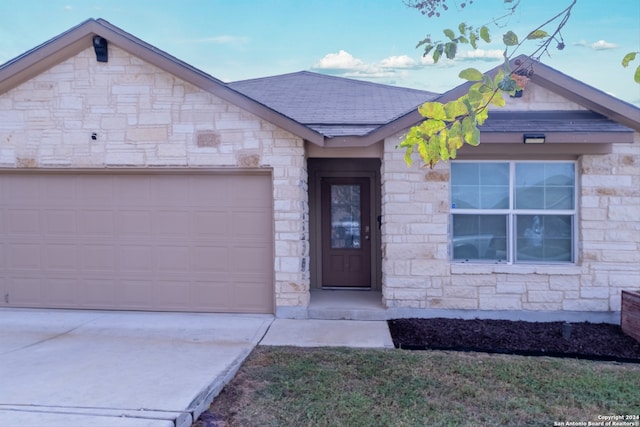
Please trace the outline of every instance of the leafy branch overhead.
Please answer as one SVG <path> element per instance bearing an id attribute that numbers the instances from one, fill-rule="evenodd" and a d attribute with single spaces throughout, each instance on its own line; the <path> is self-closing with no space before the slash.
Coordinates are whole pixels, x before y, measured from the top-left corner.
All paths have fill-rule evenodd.
<path id="1" fill-rule="evenodd" d="M 634 61 L 636 58 L 637 54 L 640 54 L 640 52 L 631 52 L 626 55 L 625 56 L 622 61 L 622 66 L 626 68 L 627 67 L 629 66 L 630 62 Z M 634 81 L 639 84 L 640 84 L 640 65 L 638 65 L 635 71 L 634 76 Z"/>
<path id="2" fill-rule="evenodd" d="M 522 90 L 533 73 L 530 60 L 539 61 L 544 54 L 548 54 L 552 44 L 559 50 L 563 50 L 565 46 L 561 31 L 569 19 L 577 0 L 573 0 L 567 7 L 527 34 L 522 40 L 512 31 L 506 31 L 502 36 L 504 64 L 496 75 L 491 77 L 474 68 L 469 68 L 460 72 L 459 77 L 472 83 L 467 93 L 459 98 L 446 103 L 428 102 L 419 107 L 419 113 L 426 118 L 422 123 L 410 129 L 398 147 L 406 149 L 405 160 L 409 166 L 413 161 L 413 154 L 417 152 L 424 163 L 432 168 L 440 161 L 455 158 L 459 149 L 466 143 L 476 147 L 480 142 L 480 127 L 487 119 L 490 106 L 501 107 L 505 105 L 504 93 L 513 96 L 518 91 Z M 478 28 L 462 23 L 457 27 L 457 33 L 451 29 L 443 30 L 444 38 L 437 40 L 429 35 L 415 46 L 423 49 L 423 56 L 431 56 L 435 64 L 444 57 L 451 60 L 455 58 L 461 45 L 468 45 L 477 50 L 479 42 L 491 43 L 492 39 L 488 25 L 483 25 Z M 448 10 L 445 0 L 405 0 L 405 4 L 419 10 L 427 16 L 440 16 L 439 9 Z M 539 43 L 531 54 L 527 55 L 529 60 L 517 61 L 513 69 L 510 60 L 526 42 Z M 493 19 L 494 24 L 514 13 L 522 0 L 504 0 L 508 13 L 501 17 Z M 626 67 L 640 52 L 631 52 L 624 57 L 622 65 Z M 635 74 L 635 81 L 640 83 L 640 65 Z M 459 7 L 463 7 L 467 4 L 462 2 Z M 545 28 L 553 28 L 549 33 Z"/>

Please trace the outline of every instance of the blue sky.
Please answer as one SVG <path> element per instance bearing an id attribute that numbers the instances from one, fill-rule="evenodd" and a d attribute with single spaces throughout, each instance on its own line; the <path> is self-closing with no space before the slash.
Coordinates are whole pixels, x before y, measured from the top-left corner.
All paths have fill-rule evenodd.
<path id="1" fill-rule="evenodd" d="M 439 18 L 426 18 L 417 11 L 406 7 L 401 0 L 52 0 L 0 0 L 0 64 L 13 58 L 89 18 L 103 18 L 135 36 L 224 81 L 233 81 L 306 70 L 440 92 L 453 88 L 463 82 L 457 76 L 461 69 L 472 67 L 485 71 L 500 63 L 500 44 L 482 45 L 480 51 L 472 52 L 462 49 L 454 61 L 444 60 L 435 65 L 423 60 L 415 44 L 429 34 L 440 37 L 444 28 L 456 28 L 461 21 L 474 26 L 486 24 L 504 12 L 504 0 L 477 0 L 463 9 L 455 6 L 463 0 L 446 0 L 451 9 Z M 626 70 L 619 63 L 627 52 L 640 50 L 640 0 L 578 0 L 570 19 L 562 34 L 567 47 L 562 51 L 555 51 L 543 61 L 554 68 L 629 102 L 640 105 L 640 85 L 633 82 L 633 72 L 640 58 Z M 522 36 L 570 4 L 570 0 L 523 0 L 517 13 L 501 28 L 489 24 L 494 40 L 501 40 L 502 33 L 509 29 Z"/>

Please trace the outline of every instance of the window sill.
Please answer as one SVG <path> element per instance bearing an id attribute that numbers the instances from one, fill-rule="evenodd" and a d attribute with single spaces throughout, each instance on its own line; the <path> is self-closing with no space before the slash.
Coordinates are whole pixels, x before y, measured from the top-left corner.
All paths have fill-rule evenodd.
<path id="1" fill-rule="evenodd" d="M 582 273 L 582 267 L 574 264 L 559 265 L 555 264 L 538 264 L 534 265 L 530 264 L 483 264 L 461 263 L 451 263 L 451 274 L 490 274 L 495 273 L 518 274 L 541 274 L 574 275 L 578 275 Z"/>

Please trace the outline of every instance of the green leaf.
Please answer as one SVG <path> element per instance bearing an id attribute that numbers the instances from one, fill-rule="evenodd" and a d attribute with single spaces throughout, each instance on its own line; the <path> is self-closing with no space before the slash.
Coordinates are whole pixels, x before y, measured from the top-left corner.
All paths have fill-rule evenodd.
<path id="1" fill-rule="evenodd" d="M 478 38 L 476 34 L 475 33 L 471 33 L 470 36 L 470 43 L 473 48 L 473 49 L 477 49 L 477 42 Z"/>
<path id="2" fill-rule="evenodd" d="M 450 29 L 445 29 L 443 31 L 445 35 L 446 36 L 451 40 L 453 41 L 455 38 L 455 33 Z"/>
<path id="3" fill-rule="evenodd" d="M 459 24 L 458 29 L 461 35 L 465 33 L 467 29 L 467 26 L 464 22 Z"/>
<path id="4" fill-rule="evenodd" d="M 431 44 L 431 39 L 429 35 L 428 37 L 420 41 L 416 46 L 416 48 L 418 48 L 423 45 L 426 44 Z"/>
<path id="5" fill-rule="evenodd" d="M 469 101 L 473 107 L 474 111 L 477 108 L 484 97 L 480 91 L 480 87 L 482 86 L 482 83 L 476 83 L 470 87 L 467 97 Z"/>
<path id="6" fill-rule="evenodd" d="M 511 92 L 515 90 L 516 88 L 516 84 L 515 80 L 510 77 L 510 75 L 504 75 L 502 80 L 498 83 L 498 88 L 506 92 Z"/>
<path id="7" fill-rule="evenodd" d="M 450 156 L 449 154 L 448 139 L 448 134 L 445 128 L 444 130 L 439 133 L 437 137 L 439 149 L 439 155 L 442 160 L 448 160 Z"/>
<path id="8" fill-rule="evenodd" d="M 483 73 L 478 70 L 474 68 L 468 68 L 463 70 L 459 73 L 459 77 L 468 81 L 479 81 L 483 80 Z"/>
<path id="9" fill-rule="evenodd" d="M 418 110 L 421 115 L 429 119 L 443 120 L 447 119 L 447 114 L 443 104 L 438 102 L 426 102 L 419 107 Z"/>
<path id="10" fill-rule="evenodd" d="M 458 117 L 467 114 L 467 110 L 463 102 L 459 99 L 457 100 L 451 101 L 445 104 L 444 107 L 446 114 L 446 120 L 450 122 L 454 121 Z"/>
<path id="11" fill-rule="evenodd" d="M 491 38 L 489 33 L 489 29 L 485 26 L 482 26 L 480 30 L 480 36 L 484 42 L 489 43 L 491 42 Z"/>
<path id="12" fill-rule="evenodd" d="M 454 59 L 456 54 L 457 48 L 457 44 L 453 42 L 447 42 L 445 46 L 445 54 L 448 60 L 449 59 Z"/>
<path id="13" fill-rule="evenodd" d="M 434 46 L 430 44 L 426 46 L 425 45 L 424 54 L 423 52 L 423 57 L 428 55 L 429 53 L 434 47 Z"/>
<path id="14" fill-rule="evenodd" d="M 631 61 L 635 60 L 637 52 L 629 52 L 631 53 L 626 54 L 622 61 L 622 65 L 623 67 L 627 67 Z"/>
<path id="15" fill-rule="evenodd" d="M 491 102 L 492 104 L 498 107 L 504 107 L 506 104 L 506 102 L 504 98 L 500 92 L 496 92 Z"/>
<path id="16" fill-rule="evenodd" d="M 636 69 L 634 76 L 634 81 L 639 84 L 640 84 L 640 64 Z"/>
<path id="17" fill-rule="evenodd" d="M 540 39 L 547 38 L 549 35 L 546 31 L 539 29 L 528 34 L 527 39 L 530 40 Z"/>
<path id="18" fill-rule="evenodd" d="M 477 126 L 481 126 L 485 122 L 488 117 L 488 108 L 484 108 L 479 111 L 478 112 L 475 117 Z"/>
<path id="19" fill-rule="evenodd" d="M 475 124 L 471 117 L 465 117 L 462 121 L 462 134 L 465 140 L 467 140 L 471 138 Z"/>
<path id="20" fill-rule="evenodd" d="M 419 131 L 423 133 L 426 136 L 431 136 L 436 134 L 440 131 L 446 127 L 446 125 L 443 121 L 436 119 L 428 119 L 419 125 Z"/>
<path id="21" fill-rule="evenodd" d="M 509 31 L 503 35 L 503 43 L 507 46 L 514 46 L 518 44 L 518 38 L 516 34 L 512 31 Z"/>
<path id="22" fill-rule="evenodd" d="M 441 56 L 442 56 L 444 49 L 444 48 L 443 44 L 438 44 L 433 54 L 433 57 L 434 63 L 437 63 Z"/>
<path id="23" fill-rule="evenodd" d="M 469 43 L 469 40 L 465 37 L 461 35 L 462 36 L 459 36 L 457 40 L 458 40 L 458 43 L 462 43 L 465 44 Z"/>
<path id="24" fill-rule="evenodd" d="M 413 162 L 412 155 L 414 151 L 414 145 L 411 145 L 405 152 L 404 159 L 407 166 L 411 166 Z"/>

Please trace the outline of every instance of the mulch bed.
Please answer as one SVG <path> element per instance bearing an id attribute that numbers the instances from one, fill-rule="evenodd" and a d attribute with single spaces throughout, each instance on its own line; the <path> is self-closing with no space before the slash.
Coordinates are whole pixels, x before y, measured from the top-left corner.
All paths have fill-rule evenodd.
<path id="1" fill-rule="evenodd" d="M 496 320 L 471 320 L 436 318 L 429 319 L 410 318 L 389 320 L 388 323 L 395 348 L 418 350 L 432 349 L 437 350 L 472 351 L 492 353 L 541 356 L 564 357 L 640 363 L 640 342 L 624 334 L 619 326 L 609 324 L 550 322 L 535 322 Z"/>

